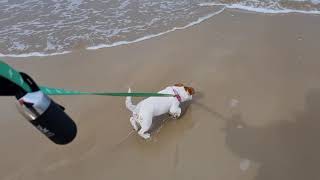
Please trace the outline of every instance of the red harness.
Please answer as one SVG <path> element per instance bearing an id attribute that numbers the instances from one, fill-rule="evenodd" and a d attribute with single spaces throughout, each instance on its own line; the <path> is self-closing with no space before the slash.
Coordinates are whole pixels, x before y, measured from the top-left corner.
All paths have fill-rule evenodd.
<path id="1" fill-rule="evenodd" d="M 180 103 L 181 103 L 182 100 L 180 95 L 179 95 L 178 91 L 173 88 L 172 88 L 175 95 L 174 98 L 175 96 Z"/>

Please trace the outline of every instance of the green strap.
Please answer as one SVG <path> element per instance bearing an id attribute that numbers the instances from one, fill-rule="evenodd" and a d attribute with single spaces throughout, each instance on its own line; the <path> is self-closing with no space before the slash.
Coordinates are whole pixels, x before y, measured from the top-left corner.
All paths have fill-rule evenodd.
<path id="1" fill-rule="evenodd" d="M 40 86 L 41 91 L 46 94 L 49 95 L 93 95 L 112 96 L 124 96 L 143 97 L 149 97 L 153 96 L 162 97 L 171 97 L 175 95 L 170 94 L 152 93 L 135 93 L 117 92 L 84 92 L 71 90 L 67 90 L 58 88 L 54 88 L 42 86 Z"/>
<path id="2" fill-rule="evenodd" d="M 92 95 L 113 96 L 123 96 L 144 97 L 148 97 L 152 96 L 163 97 L 171 97 L 175 95 L 170 94 L 150 93 L 140 93 L 112 92 L 85 92 L 70 90 L 68 90 L 57 88 L 48 87 L 44 86 L 40 86 L 40 90 L 45 94 L 50 95 Z M 19 86 L 27 92 L 31 92 L 31 89 L 27 83 L 25 83 L 22 77 L 18 71 L 11 67 L 7 64 L 0 60 L 0 76 L 1 76 L 9 80 L 15 84 Z"/>
<path id="3" fill-rule="evenodd" d="M 19 86 L 25 90 L 25 91 L 30 92 L 31 90 L 31 89 L 24 81 L 22 77 L 19 72 L 18 72 L 7 64 L 0 60 L 0 76 L 1 76 L 9 80 L 15 84 Z"/>

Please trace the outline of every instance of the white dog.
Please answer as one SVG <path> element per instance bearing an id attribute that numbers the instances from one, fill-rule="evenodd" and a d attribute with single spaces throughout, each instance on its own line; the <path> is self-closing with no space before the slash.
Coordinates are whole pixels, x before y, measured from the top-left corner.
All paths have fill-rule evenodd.
<path id="1" fill-rule="evenodd" d="M 180 117 L 181 113 L 180 103 L 187 101 L 192 99 L 192 96 L 195 92 L 192 87 L 187 87 L 182 84 L 176 84 L 173 86 L 169 86 L 157 93 L 170 94 L 175 95 L 172 97 L 150 97 L 140 102 L 136 105 L 132 105 L 131 97 L 126 97 L 126 107 L 132 112 L 132 116 L 130 117 L 130 121 L 133 127 L 138 133 L 142 137 L 146 139 L 150 138 L 150 134 L 146 132 L 151 128 L 153 117 L 168 113 L 174 118 Z M 138 132 L 138 126 L 142 127 Z M 128 92 L 131 92 L 130 88 Z"/>

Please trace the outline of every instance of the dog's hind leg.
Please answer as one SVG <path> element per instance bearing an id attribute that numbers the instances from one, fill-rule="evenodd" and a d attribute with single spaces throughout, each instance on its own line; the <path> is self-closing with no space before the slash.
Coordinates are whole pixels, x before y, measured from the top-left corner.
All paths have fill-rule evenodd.
<path id="1" fill-rule="evenodd" d="M 131 124 L 135 131 L 138 131 L 138 127 L 134 118 L 135 117 L 130 117 L 130 120 Z"/>
<path id="2" fill-rule="evenodd" d="M 141 129 L 139 130 L 138 134 L 145 139 L 151 138 L 150 137 L 150 133 L 147 133 L 148 129 L 149 131 L 152 124 L 152 115 L 146 115 L 142 117 L 144 118 L 143 119 L 141 124 L 139 125 L 141 125 Z"/>

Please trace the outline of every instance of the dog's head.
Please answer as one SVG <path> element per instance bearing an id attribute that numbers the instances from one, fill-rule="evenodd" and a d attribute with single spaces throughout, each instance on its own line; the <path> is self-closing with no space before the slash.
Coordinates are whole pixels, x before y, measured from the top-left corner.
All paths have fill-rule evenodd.
<path id="1" fill-rule="evenodd" d="M 182 102 L 187 101 L 192 99 L 192 95 L 196 93 L 195 92 L 194 88 L 186 86 L 181 83 L 178 83 L 173 86 L 176 86 L 179 91 L 179 94 L 181 98 Z"/>

